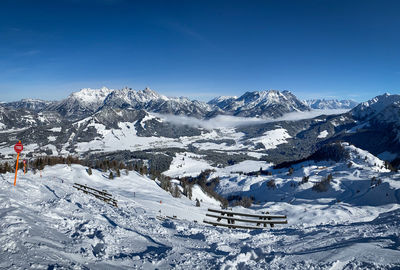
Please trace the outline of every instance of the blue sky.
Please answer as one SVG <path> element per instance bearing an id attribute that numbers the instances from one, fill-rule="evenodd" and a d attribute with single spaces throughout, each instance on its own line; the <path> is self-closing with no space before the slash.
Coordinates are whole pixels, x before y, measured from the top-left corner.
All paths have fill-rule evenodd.
<path id="1" fill-rule="evenodd" d="M 306 1 L 151 1 L 105 0 L 10 1 L 1 1 L 0 16 L 0 101 L 8 101 L 31 97 L 51 100 L 64 98 L 74 91 L 87 87 L 94 88 L 105 86 L 112 88 L 131 87 L 138 90 L 148 87 L 168 96 L 186 96 L 203 100 L 219 95 L 240 95 L 246 91 L 275 89 L 290 90 L 300 98 L 350 98 L 361 102 L 384 92 L 399 93 L 400 77 L 400 1 L 334 1 L 324 0 Z"/>

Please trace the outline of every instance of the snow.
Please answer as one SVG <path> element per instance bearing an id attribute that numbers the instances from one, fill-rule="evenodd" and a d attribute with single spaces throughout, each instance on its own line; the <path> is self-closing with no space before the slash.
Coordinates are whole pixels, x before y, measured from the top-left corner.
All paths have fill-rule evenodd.
<path id="1" fill-rule="evenodd" d="M 277 129 L 268 131 L 263 134 L 264 136 L 253 139 L 250 140 L 256 144 L 258 143 L 262 143 L 266 149 L 273 149 L 277 148 L 278 145 L 282 144 L 287 143 L 286 139 L 291 138 L 286 129 L 280 128 Z"/>
<path id="2" fill-rule="evenodd" d="M 234 100 L 238 98 L 237 96 L 217 96 L 219 97 L 214 98 L 207 103 L 210 104 L 216 104 L 229 100 Z"/>
<path id="3" fill-rule="evenodd" d="M 106 104 L 112 101 L 116 100 L 120 100 L 128 104 L 135 105 L 133 104 L 140 103 L 147 103 L 151 101 L 158 100 L 162 100 L 167 101 L 169 100 L 166 96 L 158 94 L 158 93 L 148 88 L 147 88 L 143 90 L 136 91 L 129 88 L 123 88 L 125 89 L 117 90 L 113 91 L 105 100 Z"/>
<path id="4" fill-rule="evenodd" d="M 345 149 L 350 152 L 351 169 L 346 162 L 340 163 L 326 161 L 317 163 L 311 162 L 304 162 L 293 166 L 294 172 L 290 176 L 287 169 L 275 170 L 271 168 L 266 168 L 272 175 L 249 176 L 241 174 L 220 174 L 220 183 L 216 190 L 224 196 L 235 195 L 253 197 L 260 208 L 267 208 L 274 212 L 287 213 L 289 224 L 303 224 L 303 226 L 315 226 L 319 224 L 357 222 L 368 222 L 388 211 L 392 211 L 400 207 L 400 192 L 397 178 L 387 176 L 389 170 L 383 168 L 384 162 L 366 151 L 344 143 Z M 312 189 L 314 184 L 326 178 L 330 173 L 333 177 L 329 190 L 325 192 L 317 192 Z M 271 189 L 265 183 L 274 179 L 276 187 Z M 373 177 L 381 179 L 383 183 L 376 185 L 371 181 Z M 301 184 L 303 176 L 309 176 L 309 182 Z"/>
<path id="5" fill-rule="evenodd" d="M 195 207 L 195 202 L 184 197 L 174 198 L 158 186 L 156 182 L 133 172 L 110 181 L 106 174 L 95 169 L 90 177 L 83 166 L 77 165 L 58 165 L 53 167 L 46 167 L 42 177 L 29 171 L 26 175 L 20 174 L 15 188 L 13 184 L 13 174 L 0 174 L 0 268 L 5 269 L 84 269 L 191 269 L 375 269 L 394 268 L 400 265 L 399 227 L 400 220 L 399 197 L 396 203 L 384 203 L 374 207 L 348 202 L 333 203 L 319 194 L 315 199 L 295 199 L 292 203 L 276 200 L 270 195 L 267 203 L 252 209 L 235 208 L 236 211 L 247 212 L 268 210 L 272 213 L 283 213 L 288 215 L 289 224 L 257 231 L 239 230 L 202 225 L 208 207 L 216 208 L 215 201 L 204 194 L 198 186 L 193 186 L 193 195 L 202 198 L 201 207 Z M 118 201 L 119 209 L 108 205 L 92 196 L 78 191 L 71 186 L 75 182 L 110 192 Z M 400 179 L 400 175 L 396 174 L 383 180 L 390 186 Z M 159 220 L 155 217 L 177 216 L 177 219 Z M 389 189 L 379 190 L 382 185 L 371 190 L 379 194 Z M 316 172 L 318 166 L 327 164 L 308 167 L 311 172 Z M 348 194 L 356 199 L 364 195 Z M 353 190 L 358 186 L 348 186 Z M 398 188 L 394 195 L 399 196 Z"/>
<path id="6" fill-rule="evenodd" d="M 195 201 L 197 199 L 202 203 L 206 203 L 213 206 L 218 208 L 221 203 L 215 199 L 213 198 L 212 198 L 204 193 L 199 185 L 194 185 L 192 189 L 192 197 Z"/>
<path id="7" fill-rule="evenodd" d="M 51 142 L 56 141 L 57 137 L 53 136 L 48 136 L 48 140 Z"/>
<path id="8" fill-rule="evenodd" d="M 141 121 L 140 123 L 143 128 L 145 128 L 145 122 L 149 120 L 155 119 L 160 122 L 162 121 L 155 116 L 150 114 L 147 114 Z"/>
<path id="9" fill-rule="evenodd" d="M 249 156 L 254 157 L 258 159 L 259 159 L 264 156 L 268 154 L 263 153 L 253 152 L 247 152 L 248 157 Z"/>
<path id="10" fill-rule="evenodd" d="M 328 135 L 329 134 L 327 130 L 322 130 L 324 131 L 321 131 L 319 135 L 318 134 L 317 138 L 326 138 Z"/>
<path id="11" fill-rule="evenodd" d="M 380 95 L 368 101 L 364 102 L 360 104 L 352 110 L 353 117 L 354 116 L 359 118 L 363 118 L 370 117 L 377 114 L 382 111 L 387 107 L 395 103 L 400 101 L 400 95 L 391 95 L 388 93 L 384 93 L 386 94 Z"/>
<path id="12" fill-rule="evenodd" d="M 55 127 L 50 129 L 49 130 L 49 131 L 54 132 L 61 132 L 62 128 L 60 127 Z"/>
<path id="13" fill-rule="evenodd" d="M 302 101 L 313 109 L 347 109 L 349 110 L 356 106 L 358 103 L 352 100 L 341 100 L 333 99 L 329 100 L 323 99 L 311 99 L 313 100 L 308 100 Z"/>
<path id="14" fill-rule="evenodd" d="M 370 123 L 369 122 L 365 122 L 361 124 L 359 124 L 348 130 L 346 130 L 346 133 L 356 133 L 358 130 L 366 128 L 370 126 Z"/>
<path id="15" fill-rule="evenodd" d="M 169 170 L 163 173 L 164 175 L 172 177 L 196 176 L 203 170 L 212 169 L 212 166 L 202 159 L 202 156 L 191 153 L 186 152 L 184 153 L 177 153 L 172 162 Z"/>
<path id="16" fill-rule="evenodd" d="M 14 129 L 9 129 L 0 131 L 0 133 L 17 133 L 25 130 L 28 128 L 22 128 L 16 129 L 16 128 Z"/>
<path id="17" fill-rule="evenodd" d="M 264 170 L 270 169 L 273 165 L 272 163 L 267 163 L 263 161 L 246 160 L 233 165 L 222 168 L 215 168 L 216 172 L 211 175 L 211 178 L 218 176 L 220 177 L 222 176 L 226 176 L 231 174 L 240 172 L 245 173 L 257 171 L 261 168 Z"/>
<path id="18" fill-rule="evenodd" d="M 123 122 L 118 123 L 119 129 L 108 129 L 102 124 L 91 122 L 87 127 L 95 127 L 100 135 L 102 136 L 89 142 L 85 142 L 77 143 L 77 152 L 96 151 L 105 151 L 130 150 L 138 150 L 161 147 L 178 147 L 183 145 L 178 141 L 179 140 L 161 137 L 141 137 L 136 135 L 135 123 Z"/>
<path id="19" fill-rule="evenodd" d="M 52 151 L 52 155 L 56 155 L 55 156 L 59 155 L 57 148 L 53 145 L 49 144 L 42 147 L 44 149 L 48 149 Z"/>
<path id="20" fill-rule="evenodd" d="M 11 157 L 16 156 L 16 151 L 15 153 L 14 148 L 7 145 L 4 145 L 4 147 L 0 147 L 0 153 L 1 153 L 7 157 L 7 156 Z M 24 145 L 24 149 L 21 153 L 21 155 L 25 155 L 26 153 L 33 152 L 40 147 L 39 146 L 39 145 L 35 143 L 33 144 L 26 144 L 25 146 L 24 142 L 22 142 Z"/>
<path id="21" fill-rule="evenodd" d="M 86 88 L 82 89 L 78 92 L 71 94 L 69 98 L 78 100 L 82 103 L 88 105 L 95 104 L 97 105 L 103 102 L 108 95 L 114 91 L 115 90 L 109 89 L 107 87 L 103 87 L 100 89 L 96 89 Z"/>

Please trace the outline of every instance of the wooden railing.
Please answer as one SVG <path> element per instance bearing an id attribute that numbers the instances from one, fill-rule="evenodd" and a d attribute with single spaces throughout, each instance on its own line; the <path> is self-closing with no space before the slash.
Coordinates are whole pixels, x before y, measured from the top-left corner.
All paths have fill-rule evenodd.
<path id="1" fill-rule="evenodd" d="M 112 199 L 112 194 L 108 193 L 106 190 L 102 190 L 102 191 L 86 186 L 88 185 L 83 185 L 76 183 L 74 183 L 73 187 L 81 191 L 86 194 L 90 194 L 103 201 L 113 206 L 118 207 L 117 200 L 116 201 L 113 197 Z"/>
<path id="2" fill-rule="evenodd" d="M 286 215 L 269 215 L 268 211 L 267 213 L 257 214 L 243 213 L 224 210 L 209 209 L 207 210 L 212 213 L 206 213 L 206 216 L 209 217 L 217 218 L 217 221 L 203 220 L 204 223 L 210 224 L 216 226 L 221 226 L 231 228 L 254 229 L 265 229 L 268 224 L 272 227 L 276 224 L 287 224 Z M 247 223 L 247 224 L 235 224 L 235 222 Z M 227 224 L 220 221 L 222 220 L 227 220 Z M 248 223 L 257 225 L 248 225 Z M 212 214 L 216 212 L 218 214 Z M 240 218 L 242 217 L 248 217 L 246 218 Z"/>

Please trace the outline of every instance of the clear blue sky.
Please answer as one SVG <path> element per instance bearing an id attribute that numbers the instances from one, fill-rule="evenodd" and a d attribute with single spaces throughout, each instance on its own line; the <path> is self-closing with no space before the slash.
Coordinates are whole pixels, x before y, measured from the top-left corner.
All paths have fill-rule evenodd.
<path id="1" fill-rule="evenodd" d="M 0 101 L 7 101 L 30 97 L 46 99 L 61 99 L 81 88 L 106 86 L 110 88 L 130 87 L 141 90 L 147 86 L 163 94 L 173 96 L 186 96 L 205 100 L 218 95 L 240 95 L 246 91 L 274 89 L 291 91 L 301 98 L 323 97 L 348 98 L 362 101 L 385 92 L 400 93 L 400 1 L 351 1 L 330 1 L 326 0 L 310 1 L 175 1 L 75 0 L 34 1 L 2 0 L 0 8 Z"/>

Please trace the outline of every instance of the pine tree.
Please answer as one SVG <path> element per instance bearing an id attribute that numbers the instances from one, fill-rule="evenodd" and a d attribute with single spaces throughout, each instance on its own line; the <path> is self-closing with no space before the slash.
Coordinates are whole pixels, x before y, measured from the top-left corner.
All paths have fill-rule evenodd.
<path id="1" fill-rule="evenodd" d="M 6 172 L 10 172 L 10 167 L 7 161 L 4 166 L 5 173 Z"/>
<path id="2" fill-rule="evenodd" d="M 174 196 L 172 197 L 179 198 L 180 196 L 180 191 L 178 185 L 175 185 L 172 195 Z"/>
<path id="3" fill-rule="evenodd" d="M 192 185 L 188 184 L 187 187 L 187 195 L 190 200 L 192 199 Z"/>
<path id="4" fill-rule="evenodd" d="M 110 172 L 109 177 L 110 180 L 114 179 L 114 176 L 112 172 Z"/>

